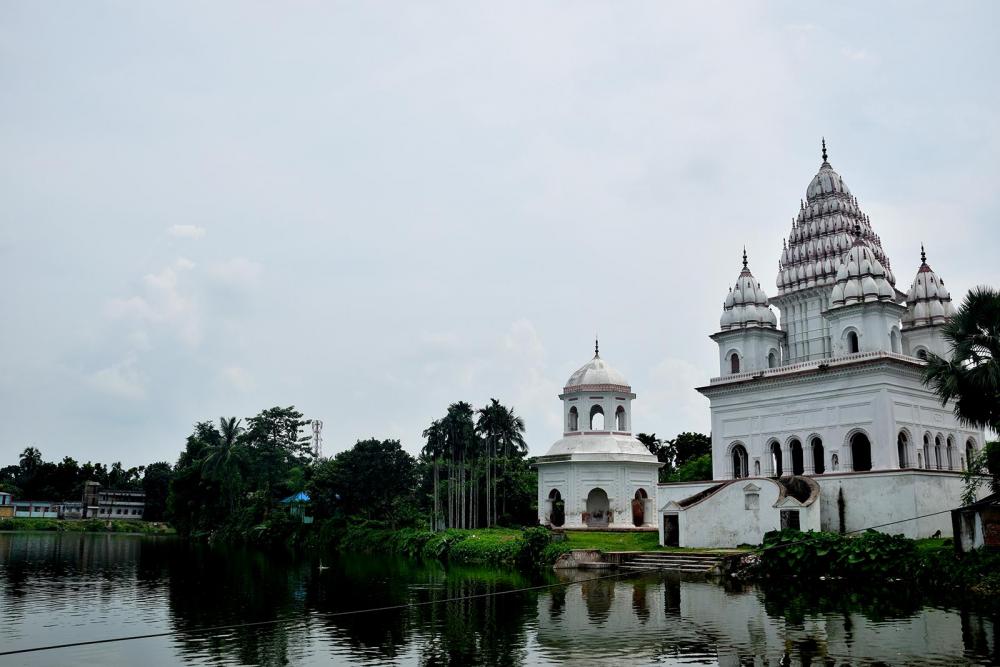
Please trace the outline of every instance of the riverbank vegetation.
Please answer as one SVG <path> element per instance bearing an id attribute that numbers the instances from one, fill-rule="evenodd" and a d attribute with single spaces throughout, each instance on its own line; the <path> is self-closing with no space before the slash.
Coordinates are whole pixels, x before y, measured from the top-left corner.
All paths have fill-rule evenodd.
<path id="1" fill-rule="evenodd" d="M 1000 553 L 978 550 L 963 554 L 956 553 L 950 539 L 917 540 L 871 531 L 852 536 L 826 532 L 802 532 L 786 530 L 767 533 L 761 550 L 743 559 L 744 574 L 756 578 L 771 580 L 792 577 L 808 580 L 834 579 L 863 580 L 868 583 L 904 582 L 932 588 L 964 590 L 987 596 L 1000 595 Z"/>
<path id="2" fill-rule="evenodd" d="M 159 522 L 108 520 L 62 520 L 58 519 L 17 517 L 0 519 L 0 531 L 33 531 L 56 532 L 82 532 L 95 533 L 99 532 L 156 535 L 173 535 L 177 532 L 165 523 Z"/>

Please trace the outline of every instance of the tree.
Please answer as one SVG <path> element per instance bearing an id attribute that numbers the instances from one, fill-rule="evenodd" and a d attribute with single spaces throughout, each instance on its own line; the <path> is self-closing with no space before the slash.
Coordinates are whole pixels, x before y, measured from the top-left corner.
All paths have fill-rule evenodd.
<path id="1" fill-rule="evenodd" d="M 687 461 L 678 467 L 676 471 L 672 473 L 668 480 L 670 482 L 682 482 L 711 480 L 713 478 L 712 471 L 712 463 L 711 454 L 703 454 Z"/>
<path id="2" fill-rule="evenodd" d="M 678 469 L 688 462 L 696 458 L 711 454 L 711 437 L 704 434 L 693 432 L 682 432 L 670 442 L 675 454 L 674 466 Z"/>
<path id="3" fill-rule="evenodd" d="M 946 359 L 933 354 L 928 355 L 927 366 L 924 373 L 924 382 L 932 387 L 945 405 L 952 400 L 954 413 L 963 423 L 982 428 L 989 428 L 995 432 L 1000 431 L 1000 291 L 987 287 L 977 287 L 969 292 L 957 312 L 942 328 L 941 333 L 950 348 L 950 357 Z"/>
<path id="4" fill-rule="evenodd" d="M 310 484 L 310 495 L 317 514 L 321 516 L 332 514 L 333 507 L 339 503 L 347 515 L 379 520 L 388 520 L 394 528 L 400 518 L 411 514 L 417 477 L 416 460 L 403 450 L 398 440 L 380 440 L 372 438 L 357 442 L 352 448 L 318 464 Z"/>
<path id="5" fill-rule="evenodd" d="M 952 401 L 954 414 L 962 423 L 979 428 L 987 428 L 995 432 L 1000 431 L 1000 291 L 982 286 L 970 291 L 955 314 L 941 329 L 942 336 L 949 346 L 949 357 L 945 358 L 932 354 L 928 355 L 923 381 L 934 389 L 945 406 Z M 1000 452 L 986 445 L 967 465 L 963 502 L 973 502 L 986 474 L 994 475 L 994 490 L 1000 469 Z"/>
<path id="6" fill-rule="evenodd" d="M 436 420 L 421 434 L 427 442 L 420 453 L 424 461 L 429 461 L 432 466 L 433 474 L 433 507 L 432 530 L 441 530 L 444 526 L 444 519 L 441 513 L 439 488 L 440 484 L 440 465 L 446 454 L 446 434 L 441 420 Z"/>
<path id="7" fill-rule="evenodd" d="M 168 492 L 173 473 L 171 465 L 166 462 L 157 462 L 146 466 L 142 484 L 145 497 L 144 519 L 148 521 L 163 521 L 166 515 Z"/>
<path id="8" fill-rule="evenodd" d="M 657 438 L 655 433 L 652 434 L 640 433 L 635 436 L 663 465 L 659 470 L 659 480 L 661 483 L 666 482 L 674 470 L 674 461 L 676 457 L 676 452 L 673 441 L 663 441 Z"/>
<path id="9" fill-rule="evenodd" d="M 283 485 L 292 467 L 308 462 L 311 458 L 308 436 L 301 435 L 303 426 L 307 423 L 302 414 L 290 406 L 286 408 L 276 407 L 268 409 L 249 419 L 245 437 L 248 473 L 255 483 L 256 488 L 262 490 L 268 498 L 275 498 L 275 492 L 287 490 Z"/>
<path id="10" fill-rule="evenodd" d="M 228 418 L 219 417 L 219 436 L 209 448 L 202 465 L 207 477 L 218 483 L 225 502 L 230 511 L 235 510 L 242 488 L 242 482 L 240 469 L 243 458 L 243 451 L 239 441 L 244 432 L 240 419 L 233 417 Z"/>

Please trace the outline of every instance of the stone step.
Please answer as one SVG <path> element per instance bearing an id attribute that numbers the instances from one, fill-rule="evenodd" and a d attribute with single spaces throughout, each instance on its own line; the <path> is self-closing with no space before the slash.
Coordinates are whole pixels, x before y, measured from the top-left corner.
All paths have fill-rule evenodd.
<path id="1" fill-rule="evenodd" d="M 664 571 L 688 573 L 694 573 L 705 574 L 712 568 L 701 566 L 662 566 L 656 567 L 632 565 L 622 565 L 620 569 L 636 572 L 645 572 Z"/>

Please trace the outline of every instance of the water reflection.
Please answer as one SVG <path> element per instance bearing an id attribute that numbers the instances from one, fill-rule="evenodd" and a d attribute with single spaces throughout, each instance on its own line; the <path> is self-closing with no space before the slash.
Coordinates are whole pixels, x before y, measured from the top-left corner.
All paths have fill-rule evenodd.
<path id="1" fill-rule="evenodd" d="M 532 581 L 520 574 L 368 557 L 324 558 L 330 569 L 320 571 L 312 558 L 191 544 L 174 539 L 114 535 L 0 534 L 0 646 L 10 648 L 171 630 L 171 637 L 20 656 L 15 664 L 57 664 L 71 659 L 106 664 L 329 664 L 518 665 L 522 664 L 669 663 L 739 665 L 998 664 L 998 612 L 957 602 L 936 606 L 910 587 L 845 591 L 843 586 L 820 588 L 790 584 L 763 589 L 725 586 L 661 575 L 617 579 L 589 572 L 571 572 Z M 208 633 L 198 631 L 206 627 L 240 623 L 266 624 Z M 342 612 L 401 605 L 406 608 L 355 615 Z M 528 592 L 492 595 L 539 584 L 559 584 Z"/>

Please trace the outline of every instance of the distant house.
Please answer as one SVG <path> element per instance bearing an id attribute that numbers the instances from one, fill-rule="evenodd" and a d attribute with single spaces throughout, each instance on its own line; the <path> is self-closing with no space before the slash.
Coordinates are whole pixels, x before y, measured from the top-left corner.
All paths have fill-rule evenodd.
<path id="1" fill-rule="evenodd" d="M 115 519 L 130 520 L 142 520 L 145 506 L 145 493 L 141 491 L 121 490 L 102 490 L 100 484 L 96 482 L 86 482 L 84 486 L 80 518 Z"/>
<path id="2" fill-rule="evenodd" d="M 302 523 L 309 524 L 313 523 L 313 517 L 307 514 L 310 497 L 305 492 L 299 492 L 282 500 L 281 503 L 288 506 L 290 516 L 301 518 Z"/>
<path id="3" fill-rule="evenodd" d="M 961 553 L 984 547 L 995 550 L 1000 550 L 1000 493 L 994 493 L 975 503 L 951 510 L 955 550 Z"/>
<path id="4" fill-rule="evenodd" d="M 0 492 L 0 518 L 10 518 L 14 516 L 14 508 L 12 502 L 12 497 L 10 493 L 4 492 Z"/>
<path id="5" fill-rule="evenodd" d="M 14 509 L 14 516 L 18 518 L 52 518 L 54 519 L 59 517 L 59 509 L 58 504 L 51 501 L 43 501 L 17 500 L 12 502 Z"/>

